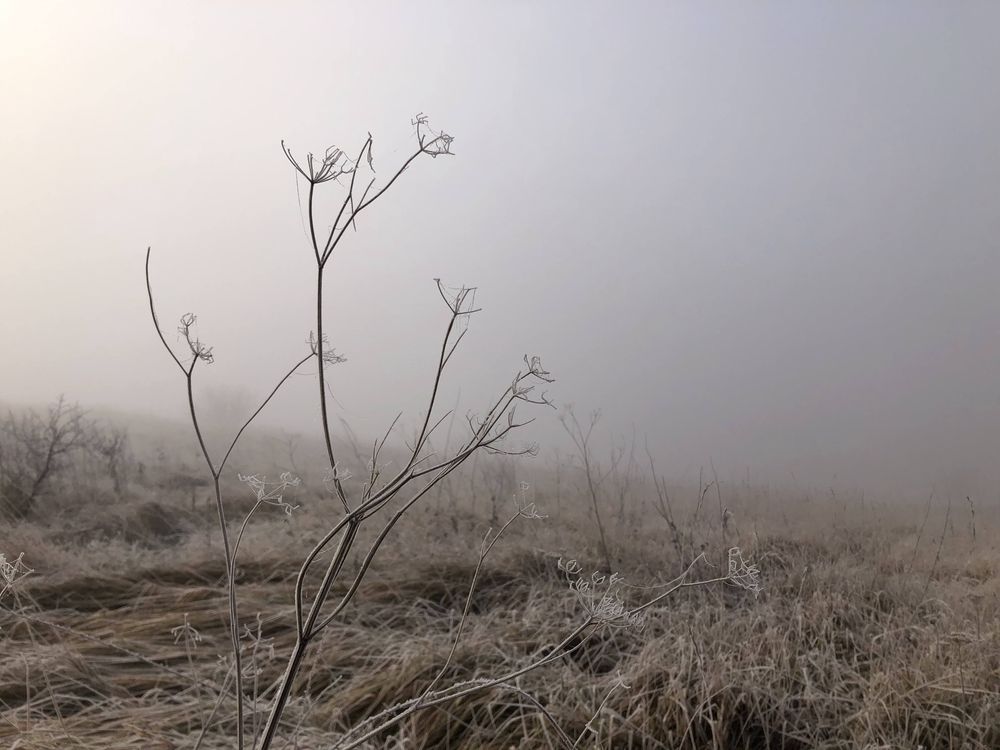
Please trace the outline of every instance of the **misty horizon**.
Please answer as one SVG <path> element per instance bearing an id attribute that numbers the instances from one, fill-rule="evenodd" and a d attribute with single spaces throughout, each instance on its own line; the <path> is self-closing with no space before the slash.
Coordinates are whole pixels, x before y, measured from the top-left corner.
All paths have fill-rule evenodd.
<path id="1" fill-rule="evenodd" d="M 379 435 L 400 410 L 408 427 L 420 418 L 447 314 L 433 283 L 477 286 L 477 312 L 447 379 L 441 405 L 476 411 L 533 354 L 557 377 L 549 390 L 556 405 L 573 404 L 581 416 L 600 408 L 602 450 L 614 439 L 647 436 L 662 471 L 683 478 L 712 463 L 720 474 L 912 494 L 1000 492 L 1000 344 L 997 340 L 1000 218 L 1000 100 L 992 93 L 1000 66 L 997 5 L 785 6 L 635 5 L 627 14 L 599 4 L 441 7 L 249 6 L 234 16 L 225 4 L 200 7 L 198 24 L 166 6 L 103 3 L 98 11 L 72 4 L 33 3 L 0 7 L 0 148 L 3 261 L 0 332 L 6 351 L 0 402 L 43 405 L 63 393 L 83 406 L 181 419 L 185 395 L 148 319 L 143 274 L 146 247 L 152 247 L 152 281 L 161 322 L 171 335 L 183 313 L 198 314 L 198 336 L 215 347 L 216 363 L 200 373 L 198 398 L 253 405 L 304 351 L 311 329 L 312 258 L 304 222 L 304 189 L 280 150 L 281 139 L 298 155 L 336 145 L 353 154 L 371 131 L 376 174 L 392 173 L 409 151 L 417 112 L 455 137 L 453 157 L 420 161 L 344 240 L 329 269 L 328 318 L 330 342 L 348 361 L 330 369 L 335 413 L 365 437 Z M 314 369 L 295 378 L 262 417 L 264 425 L 317 436 Z M 523 439 L 568 452 L 556 412 L 540 412 Z M 328 45 L 333 23 L 354 30 L 341 45 Z M 338 192 L 333 185 L 319 214 L 329 216 Z"/>

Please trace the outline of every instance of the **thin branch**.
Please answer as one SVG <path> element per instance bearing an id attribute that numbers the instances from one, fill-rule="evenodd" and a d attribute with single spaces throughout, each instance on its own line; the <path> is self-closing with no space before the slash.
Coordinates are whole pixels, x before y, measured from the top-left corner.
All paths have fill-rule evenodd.
<path id="1" fill-rule="evenodd" d="M 312 358 L 315 354 L 311 352 L 293 366 L 277 384 L 241 427 L 233 439 L 219 466 L 219 472 L 221 473 L 237 443 L 245 430 L 268 404 L 289 378 L 304 364 Z"/>
<path id="2" fill-rule="evenodd" d="M 165 349 L 181 371 L 186 374 L 187 370 L 175 353 L 166 340 L 156 314 L 155 310 L 150 278 L 150 267 L 151 245 L 147 250 L 145 264 L 145 276 L 147 293 L 150 311 L 155 330 Z"/>

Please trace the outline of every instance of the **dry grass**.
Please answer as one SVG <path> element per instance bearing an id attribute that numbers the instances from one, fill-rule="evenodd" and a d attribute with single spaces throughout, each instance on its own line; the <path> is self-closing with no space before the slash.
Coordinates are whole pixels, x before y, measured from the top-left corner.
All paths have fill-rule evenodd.
<path id="1" fill-rule="evenodd" d="M 975 541 L 957 517 L 941 538 L 943 516 L 934 512 L 916 549 L 920 513 L 876 507 L 817 522 L 816 506 L 779 508 L 773 500 L 751 523 L 752 503 L 729 499 L 743 522 L 739 542 L 763 570 L 765 591 L 757 600 L 736 588 L 687 589 L 648 617 L 644 631 L 609 631 L 580 646 L 571 656 L 522 678 L 521 686 L 537 697 L 581 748 L 1000 748 L 1000 555 L 988 509 L 977 509 Z M 25 523 L 3 540 L 4 547 L 23 545 L 35 573 L 16 589 L 23 615 L 0 612 L 0 745 L 13 748 L 191 748 L 227 678 L 224 566 L 203 532 L 147 547 L 115 539 L 75 545 L 71 539 Z M 397 545 L 369 579 L 355 607 L 326 631 L 304 665 L 283 730 L 287 748 L 330 748 L 343 731 L 390 706 L 420 694 L 446 660 L 487 522 L 471 515 L 444 523 L 432 507 L 405 520 Z M 561 638 L 579 620 L 579 611 L 555 565 L 559 552 L 599 563 L 598 546 L 581 518 L 575 524 L 552 520 L 519 528 L 485 569 L 465 635 L 450 669 L 451 679 L 462 680 L 507 671 Z M 240 565 L 241 616 L 249 626 L 263 613 L 258 686 L 263 694 L 278 676 L 294 639 L 289 580 L 311 530 L 308 512 L 292 524 L 273 519 L 255 527 Z M 557 748 L 554 735 L 534 706 L 515 693 L 491 691 L 418 714 L 371 747 L 452 748 Z M 675 574 L 681 561 L 671 557 L 663 523 L 634 522 L 616 530 L 619 568 L 629 582 L 644 583 Z M 226 699 L 201 747 L 231 747 L 233 710 Z M 700 537 L 715 561 L 723 540 L 708 526 Z M 183 638 L 184 617 L 202 640 Z M 132 540 L 138 520 L 124 527 Z M 620 678 L 629 686 L 609 693 Z"/>

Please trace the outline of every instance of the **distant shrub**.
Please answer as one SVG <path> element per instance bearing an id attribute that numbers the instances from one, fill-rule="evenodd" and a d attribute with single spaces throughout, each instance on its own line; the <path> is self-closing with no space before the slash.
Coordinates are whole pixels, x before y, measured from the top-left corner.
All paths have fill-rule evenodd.
<path id="1" fill-rule="evenodd" d="M 37 501 L 75 469 L 81 469 L 84 461 L 98 461 L 113 481 L 116 492 L 121 492 L 126 478 L 128 436 L 126 430 L 103 425 L 87 416 L 84 410 L 61 397 L 43 413 L 32 408 L 17 414 L 11 411 L 0 419 L 0 514 L 14 518 L 24 518 L 34 512 Z"/>

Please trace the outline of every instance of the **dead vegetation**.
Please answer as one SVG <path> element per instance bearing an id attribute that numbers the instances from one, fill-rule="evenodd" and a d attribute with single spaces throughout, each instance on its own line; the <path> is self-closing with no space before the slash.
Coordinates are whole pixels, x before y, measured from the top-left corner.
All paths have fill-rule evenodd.
<path id="1" fill-rule="evenodd" d="M 730 587 L 683 589 L 645 618 L 643 630 L 609 628 L 570 646 L 568 654 L 518 679 L 515 690 L 486 691 L 422 710 L 369 742 L 368 747 L 453 748 L 559 747 L 559 738 L 530 695 L 581 748 L 994 748 L 1000 745 L 1000 550 L 989 531 L 997 521 L 980 507 L 976 540 L 953 514 L 945 526 L 943 508 L 934 507 L 918 544 L 920 513 L 894 515 L 891 508 L 871 508 L 829 525 L 815 523 L 816 507 L 779 507 L 771 496 L 755 510 L 749 493 L 727 498 L 748 527 L 741 541 L 761 564 L 764 588 L 758 599 Z M 38 569 L 8 593 L 0 619 L 0 744 L 16 748 L 192 748 L 207 725 L 201 748 L 230 748 L 234 736 L 224 563 L 197 531 L 170 543 L 136 545 L 125 537 L 96 546 L 50 539 L 45 528 L 23 523 L 3 543 L 29 546 L 29 563 Z M 397 533 L 403 541 L 375 566 L 352 607 L 324 631 L 302 666 L 279 734 L 288 748 L 331 748 L 368 718 L 421 694 L 447 663 L 446 680 L 456 684 L 511 671 L 558 642 L 579 622 L 580 606 L 557 567 L 560 554 L 578 553 L 586 567 L 600 568 L 604 547 L 583 516 L 577 524 L 544 522 L 515 530 L 483 570 L 459 646 L 448 661 L 490 511 L 485 503 L 480 518 L 455 532 L 432 512 L 406 517 Z M 270 519 L 257 528 L 237 571 L 249 654 L 258 677 L 246 685 L 248 738 L 260 731 L 262 710 L 296 638 L 291 570 L 304 538 L 321 531 L 307 512 L 293 520 Z M 678 570 L 665 522 L 617 538 L 619 568 L 628 583 L 647 584 Z M 692 529 L 706 540 L 715 561 L 715 529 Z"/>
<path id="2" fill-rule="evenodd" d="M 327 369 L 344 362 L 324 333 L 324 277 L 349 228 L 419 159 L 451 155 L 452 138 L 413 118 L 416 146 L 393 172 L 375 173 L 370 133 L 353 159 L 338 147 L 297 157 L 282 143 L 284 155 L 305 187 L 316 318 L 308 343 L 240 426 L 215 447 L 194 387 L 215 357 L 189 312 L 180 316 L 175 345 L 156 312 L 147 248 L 145 282 L 151 322 L 184 391 L 200 470 L 158 455 L 153 472 L 138 462 L 130 489 L 125 434 L 97 440 L 79 410 L 60 407 L 0 429 L 0 500 L 16 531 L 0 542 L 0 552 L 25 551 L 34 574 L 1 558 L 0 738 L 15 748 L 434 748 L 777 748 L 996 747 L 1000 745 L 997 550 L 982 533 L 997 510 L 948 502 L 936 537 L 930 503 L 918 529 L 888 520 L 892 510 L 846 496 L 775 498 L 745 485 L 725 488 L 715 469 L 681 492 L 667 485 L 647 449 L 651 483 L 638 466 L 635 434 L 601 461 L 592 438 L 598 417 L 582 422 L 569 409 L 562 422 L 575 448 L 570 465 L 555 468 L 555 522 L 545 527 L 536 501 L 554 498 L 516 479 L 515 459 L 538 451 L 509 441 L 531 422 L 519 410 L 553 405 L 544 389 L 555 380 L 535 355 L 502 379 L 479 413 L 468 413 L 452 445 L 452 412 L 441 405 L 442 385 L 476 308 L 474 287 L 435 285 L 448 313 L 414 435 L 400 439 L 400 416 L 364 451 L 349 428 L 332 430 Z M 244 472 L 243 437 L 293 374 L 315 367 L 325 475 L 309 489 L 285 467 L 272 475 Z M 54 480 L 76 466 L 82 453 L 103 460 L 105 482 L 91 482 L 91 497 L 60 502 Z M 315 198 L 336 186 L 326 219 Z M 474 478 L 479 460 L 490 486 L 480 494 Z M 433 443 L 446 422 L 444 447 Z M 954 522 L 965 511 L 968 533 Z M 459 488 L 469 467 L 469 494 Z"/>

